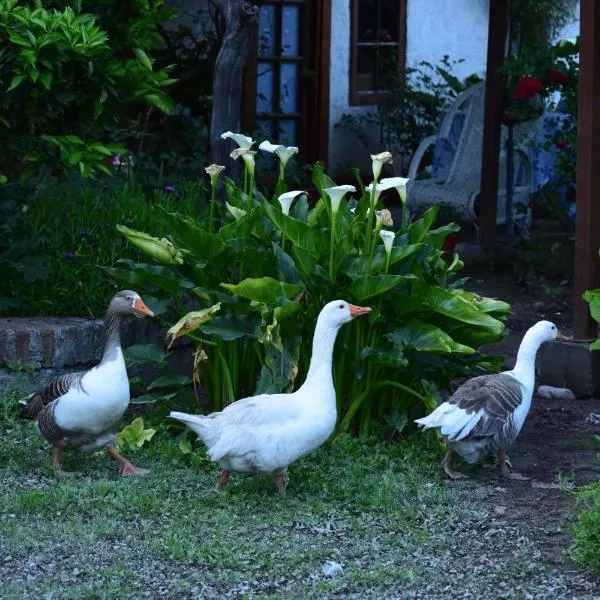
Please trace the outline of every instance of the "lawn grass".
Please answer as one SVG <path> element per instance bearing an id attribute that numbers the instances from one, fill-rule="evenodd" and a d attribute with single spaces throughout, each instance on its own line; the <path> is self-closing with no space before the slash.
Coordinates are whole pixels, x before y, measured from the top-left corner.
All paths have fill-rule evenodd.
<path id="1" fill-rule="evenodd" d="M 153 468 L 146 478 L 119 478 L 117 464 L 104 452 L 86 456 L 65 452 L 63 467 L 73 475 L 56 480 L 51 469 L 51 451 L 35 431 L 33 423 L 16 420 L 14 406 L 17 394 L 10 394 L 0 409 L 0 575 L 2 599 L 53 598 L 257 598 L 457 598 L 473 589 L 476 597 L 491 597 L 498 583 L 526 590 L 546 582 L 547 570 L 541 561 L 531 559 L 533 547 L 525 538 L 503 540 L 502 557 L 495 546 L 486 551 L 479 529 L 494 520 L 481 504 L 485 488 L 445 483 L 439 476 L 440 451 L 431 435 L 393 445 L 376 437 L 358 439 L 340 435 L 289 469 L 288 497 L 278 497 L 271 477 L 233 475 L 225 492 L 213 490 L 218 468 L 207 460 L 199 445 L 191 454 L 182 454 L 177 441 L 163 426 L 143 449 L 125 453 L 136 465 Z M 343 565 L 344 574 L 329 578 L 320 573 L 324 563 L 330 559 Z M 554 580 L 540 591 L 541 597 L 558 588 Z M 488 568 L 491 555 L 496 556 L 497 570 Z"/>

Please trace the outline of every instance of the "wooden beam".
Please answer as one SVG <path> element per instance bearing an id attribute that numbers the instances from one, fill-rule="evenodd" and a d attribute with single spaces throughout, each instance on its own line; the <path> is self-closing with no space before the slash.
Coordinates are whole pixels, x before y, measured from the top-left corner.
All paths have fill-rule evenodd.
<path id="1" fill-rule="evenodd" d="M 579 63 L 580 67 L 578 101 L 578 125 L 576 219 L 574 298 L 574 334 L 577 339 L 596 338 L 598 329 L 596 322 L 591 317 L 587 303 L 581 298 L 586 290 L 600 287 L 600 263 L 598 252 L 600 245 L 600 203 L 597 197 L 600 191 L 595 170 L 600 164 L 600 114 L 597 104 L 600 93 L 600 3 L 595 0 L 580 0 L 580 50 Z"/>
<path id="2" fill-rule="evenodd" d="M 493 246 L 496 233 L 500 143 L 501 137 L 501 123 L 503 108 L 504 80 L 497 72 L 503 61 L 505 52 L 505 45 L 508 23 L 508 0 L 489 0 L 489 15 L 485 95 L 484 122 L 479 210 L 480 242 L 487 247 Z"/>

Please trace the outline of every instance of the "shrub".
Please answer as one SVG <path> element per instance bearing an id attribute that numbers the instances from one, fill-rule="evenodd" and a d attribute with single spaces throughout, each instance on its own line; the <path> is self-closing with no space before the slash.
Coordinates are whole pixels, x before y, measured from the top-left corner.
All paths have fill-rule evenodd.
<path id="1" fill-rule="evenodd" d="M 172 13 L 162 10 L 162 0 L 127 3 L 105 0 L 99 4 L 111 18 L 103 20 L 81 10 L 81 2 L 66 6 L 64 2 L 35 2 L 35 9 L 15 0 L 0 0 L 0 125 L 1 130 L 0 157 L 4 172 L 11 180 L 38 172 L 48 167 L 77 168 L 85 176 L 100 168 L 110 175 L 110 155 L 124 148 L 109 144 L 107 130 L 125 130 L 141 116 L 142 107 L 152 106 L 169 113 L 173 103 L 163 89 L 176 81 L 169 76 L 170 67 L 155 68 L 150 53 L 161 41 L 155 26 Z M 117 20 L 118 6 L 128 5 L 129 17 Z"/>
<path id="2" fill-rule="evenodd" d="M 132 226 L 167 233 L 158 207 L 179 211 L 185 215 L 195 215 L 203 189 L 203 184 L 192 182 L 159 188 L 145 193 L 117 179 L 106 184 L 74 177 L 68 181 L 44 180 L 34 185 L 0 185 L 0 316 L 53 315 L 103 315 L 115 283 L 104 267 L 114 266 L 118 258 L 140 259 L 136 248 L 127 248 L 115 227 L 116 223 L 126 223 Z"/>
<path id="3" fill-rule="evenodd" d="M 579 513 L 573 525 L 573 545 L 571 551 L 574 560 L 580 565 L 589 567 L 596 571 L 600 571 L 600 482 L 584 487 L 578 494 L 578 503 Z"/>
<path id="4" fill-rule="evenodd" d="M 440 250 L 445 236 L 459 228 L 454 224 L 434 229 L 437 206 L 411 224 L 404 213 L 400 232 L 381 234 L 390 216 L 383 212 L 374 218 L 382 187 L 396 186 L 404 201 L 403 180 L 383 181 L 380 187 L 363 188 L 348 202 L 330 188 L 336 186 L 318 163 L 313 169 L 316 203 L 311 204 L 301 191 L 290 206 L 285 197 L 268 198 L 253 188 L 253 154 L 240 151 L 247 161 L 243 189 L 226 180 L 227 206 L 211 204 L 218 214 L 213 221 L 207 213 L 197 220 L 163 208 L 164 231 L 168 231 L 168 240 L 151 239 L 147 234 L 121 228 L 125 235 L 160 264 L 122 260 L 109 272 L 155 299 L 177 298 L 186 300 L 193 310 L 171 329 L 172 338 L 185 333 L 197 343 L 195 378 L 206 389 L 213 411 L 246 394 L 289 390 L 307 371 L 311 350 L 312 334 L 318 313 L 326 302 L 341 297 L 357 304 L 368 304 L 374 309 L 369 318 L 340 331 L 333 365 L 341 429 L 367 431 L 385 418 L 399 424 L 403 416 L 436 404 L 436 387 L 446 388 L 453 377 L 470 375 L 476 367 L 494 368 L 498 362 L 476 355 L 478 346 L 501 338 L 504 326 L 497 318 L 508 312 L 506 303 L 476 296 L 459 288 L 454 276 L 462 264 L 456 255 L 448 264 Z M 283 168 L 277 185 L 278 193 L 285 191 Z M 212 177 L 215 190 L 218 173 Z"/>

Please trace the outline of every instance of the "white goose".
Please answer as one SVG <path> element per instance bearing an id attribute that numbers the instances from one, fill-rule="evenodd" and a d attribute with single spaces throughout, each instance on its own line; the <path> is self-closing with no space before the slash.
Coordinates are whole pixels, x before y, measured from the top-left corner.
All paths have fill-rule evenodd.
<path id="1" fill-rule="evenodd" d="M 499 452 L 499 465 L 503 476 L 512 479 L 528 479 L 508 469 L 505 450 L 512 445 L 520 432 L 530 409 L 535 381 L 535 361 L 537 352 L 542 343 L 565 338 L 553 323 L 546 321 L 539 321 L 527 331 L 520 345 L 514 369 L 497 374 L 479 376 L 469 380 L 459 387 L 450 398 L 427 416 L 416 420 L 424 429 L 437 428 L 447 444 L 448 450 L 441 466 L 447 475 L 453 479 L 466 478 L 464 474 L 454 470 L 452 464 L 454 453 L 458 454 L 471 464 L 480 463 L 489 453 Z"/>
<path id="2" fill-rule="evenodd" d="M 60 458 L 63 447 L 72 447 L 87 452 L 103 447 L 120 463 L 122 476 L 146 475 L 149 471 L 135 467 L 114 448 L 114 429 L 118 424 L 129 404 L 130 392 L 125 363 L 120 342 L 120 324 L 126 315 L 154 316 L 136 292 L 125 290 L 117 293 L 111 300 L 104 321 L 106 340 L 103 356 L 100 363 L 88 371 L 63 375 L 51 381 L 44 388 L 19 401 L 24 405 L 23 416 L 37 420 L 38 431 L 55 448 L 53 467 L 57 474 L 61 474 Z"/>
<path id="3" fill-rule="evenodd" d="M 188 425 L 207 446 L 210 458 L 221 466 L 222 470 L 217 481 L 217 489 L 222 489 L 227 485 L 230 471 L 274 473 L 277 491 L 281 496 L 285 496 L 285 472 L 288 465 L 322 445 L 334 430 L 336 419 L 336 397 L 332 374 L 332 359 L 335 340 L 340 327 L 358 316 L 369 313 L 371 308 L 355 306 L 340 299 L 329 303 L 321 310 L 315 328 L 310 365 L 306 380 L 298 390 L 289 394 L 265 394 L 241 399 L 229 405 L 222 411 L 203 416 L 171 411 L 170 416 Z"/>

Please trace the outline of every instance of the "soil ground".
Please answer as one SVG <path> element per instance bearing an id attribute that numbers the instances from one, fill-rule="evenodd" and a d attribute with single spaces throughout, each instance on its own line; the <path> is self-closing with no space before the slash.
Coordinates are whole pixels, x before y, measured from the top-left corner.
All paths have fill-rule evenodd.
<path id="1" fill-rule="evenodd" d="M 574 514 L 575 499 L 572 489 L 600 479 L 600 445 L 594 436 L 600 435 L 600 424 L 586 420 L 591 413 L 600 414 L 600 398 L 565 400 L 534 398 L 531 411 L 522 432 L 510 453 L 514 469 L 532 480 L 504 482 L 495 472 L 496 486 L 490 478 L 491 472 L 486 469 L 478 468 L 468 472 L 475 482 L 493 486 L 486 500 L 492 510 L 503 517 L 503 527 L 514 528 L 529 539 L 541 553 L 543 561 L 565 574 L 571 581 L 569 591 L 573 593 L 573 597 L 600 598 L 598 582 L 578 574 L 568 558 L 570 522 Z M 513 366 L 520 340 L 527 329 L 538 320 L 546 319 L 554 321 L 562 332 L 570 335 L 572 323 L 572 287 L 569 281 L 554 279 L 531 285 L 520 282 L 515 273 L 508 270 L 493 273 L 480 267 L 470 269 L 467 275 L 473 277 L 466 287 L 473 291 L 510 302 L 513 311 L 507 322 L 508 333 L 504 340 L 489 350 L 497 354 L 506 354 L 505 364 L 508 369 Z"/>

